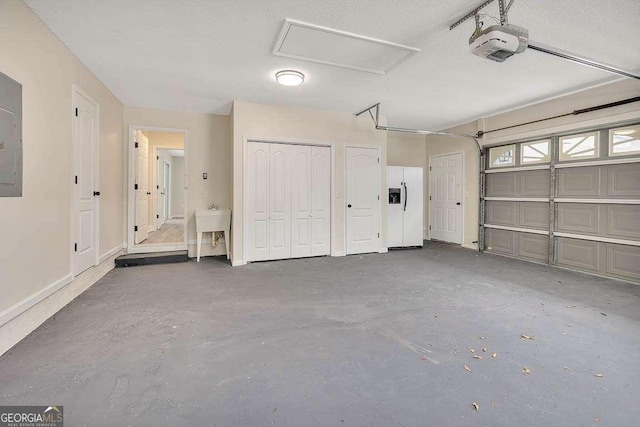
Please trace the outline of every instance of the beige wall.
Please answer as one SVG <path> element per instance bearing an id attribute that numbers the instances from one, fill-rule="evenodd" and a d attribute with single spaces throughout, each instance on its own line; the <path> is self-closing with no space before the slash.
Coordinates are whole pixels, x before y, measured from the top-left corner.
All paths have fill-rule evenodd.
<path id="1" fill-rule="evenodd" d="M 231 143 L 230 134 L 231 128 L 230 117 L 210 114 L 172 111 L 130 107 L 125 107 L 125 134 L 128 134 L 129 126 L 158 127 L 176 129 L 186 129 L 188 133 L 186 144 L 186 152 L 188 196 L 186 214 L 188 226 L 189 256 L 195 256 L 195 209 L 206 208 L 213 203 L 223 207 L 231 207 Z M 224 245 L 220 245 L 216 248 L 212 248 L 207 237 L 203 244 L 202 255 L 219 255 L 224 253 Z M 202 179 L 202 172 L 208 172 L 208 180 Z M 124 157 L 128 156 L 127 149 Z M 204 192 L 208 193 L 206 198 Z"/>
<path id="2" fill-rule="evenodd" d="M 243 151 L 245 138 L 261 138 L 277 140 L 335 143 L 335 173 L 336 193 L 332 201 L 335 207 L 332 223 L 332 227 L 336 232 L 332 234 L 332 253 L 342 255 L 345 251 L 344 243 L 345 233 L 344 215 L 345 203 L 344 197 L 345 175 L 345 146 L 351 144 L 376 146 L 381 148 L 381 170 L 382 176 L 380 194 L 384 195 L 386 185 L 387 133 L 375 130 L 369 117 L 356 117 L 350 113 L 255 104 L 235 101 L 233 111 L 233 213 L 232 250 L 234 263 L 243 260 Z M 382 247 L 386 247 L 386 204 L 382 202 Z"/>
<path id="3" fill-rule="evenodd" d="M 52 284 L 71 275 L 72 232 L 71 227 L 72 186 L 72 83 L 88 93 L 99 105 L 100 177 L 100 216 L 99 255 L 105 255 L 122 244 L 123 229 L 122 150 L 123 106 L 115 97 L 43 24 L 21 0 L 3 0 L 0 4 L 0 70 L 23 85 L 23 126 L 24 176 L 23 198 L 0 198 L 0 234 L 2 241 L 0 250 L 0 312 L 17 303 L 25 300 Z"/>
<path id="4" fill-rule="evenodd" d="M 388 166 L 400 166 L 423 167 L 423 188 L 424 211 L 423 209 L 424 218 L 423 222 L 424 228 L 428 228 L 428 185 L 428 161 L 427 154 L 426 137 L 423 135 L 393 132 L 387 133 L 387 162 Z M 425 229 L 423 238 L 428 238 L 428 231 Z"/>

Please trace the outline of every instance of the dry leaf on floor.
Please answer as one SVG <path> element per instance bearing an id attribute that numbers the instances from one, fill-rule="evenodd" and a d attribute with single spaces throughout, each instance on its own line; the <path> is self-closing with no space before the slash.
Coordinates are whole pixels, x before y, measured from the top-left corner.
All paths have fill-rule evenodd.
<path id="1" fill-rule="evenodd" d="M 468 371 L 468 372 L 472 372 L 471 368 L 470 368 L 466 365 L 464 365 L 464 369 Z"/>
<path id="2" fill-rule="evenodd" d="M 486 337 L 484 336 L 480 336 L 481 341 L 482 340 L 486 339 Z"/>
<path id="3" fill-rule="evenodd" d="M 562 335 L 567 335 L 567 333 L 565 332 L 563 332 Z"/>
<path id="4" fill-rule="evenodd" d="M 479 411 L 479 404 L 478 406 L 477 402 L 473 402 L 472 404 L 473 408 L 477 411 Z"/>
<path id="5" fill-rule="evenodd" d="M 492 406 L 497 404 L 496 403 L 495 401 L 491 401 L 491 404 Z"/>
<path id="6" fill-rule="evenodd" d="M 526 374 L 530 374 L 531 372 L 529 368 L 525 367 L 522 370 L 523 373 Z"/>
<path id="7" fill-rule="evenodd" d="M 487 348 L 485 348 L 487 347 L 483 348 L 483 352 L 487 352 Z"/>
<path id="8" fill-rule="evenodd" d="M 578 306 L 576 305 L 568 305 L 565 307 L 570 308 L 575 308 Z"/>
<path id="9" fill-rule="evenodd" d="M 594 422 L 599 423 L 600 422 L 600 418 L 594 418 L 593 420 Z"/>
<path id="10" fill-rule="evenodd" d="M 522 334 L 521 337 L 521 339 L 526 340 L 531 340 L 535 339 L 535 336 L 531 336 Z"/>
<path id="11" fill-rule="evenodd" d="M 478 359 L 483 359 L 483 357 L 478 355 L 474 355 L 473 358 Z"/>
<path id="12" fill-rule="evenodd" d="M 470 348 L 471 353 L 475 353 L 475 349 L 474 348 Z"/>
<path id="13" fill-rule="evenodd" d="M 497 353 L 494 352 L 492 355 L 492 358 L 496 358 L 497 357 Z"/>
<path id="14" fill-rule="evenodd" d="M 605 377 L 604 376 L 604 374 L 596 374 L 595 376 L 599 378 Z"/>

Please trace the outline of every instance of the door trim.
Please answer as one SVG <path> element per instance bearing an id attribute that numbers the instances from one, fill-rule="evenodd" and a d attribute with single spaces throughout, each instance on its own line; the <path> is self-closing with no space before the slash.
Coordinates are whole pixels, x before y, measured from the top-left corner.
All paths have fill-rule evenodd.
<path id="1" fill-rule="evenodd" d="M 186 129 L 149 126 L 129 124 L 128 129 L 127 172 L 128 176 L 126 180 L 127 187 L 125 193 L 127 196 L 127 253 L 149 253 L 171 251 L 183 251 L 188 249 L 187 223 L 188 221 L 188 179 L 189 175 L 188 162 L 188 130 Z M 131 160 L 135 158 L 134 138 L 133 134 L 134 130 L 158 132 L 181 133 L 184 135 L 184 155 L 185 160 L 184 191 L 185 220 L 183 226 L 183 243 L 176 245 L 153 244 L 135 245 L 134 240 L 135 206 L 135 192 L 133 189 L 135 182 L 135 173 L 136 175 L 135 161 Z"/>
<path id="2" fill-rule="evenodd" d="M 330 192 L 331 198 L 330 205 L 331 227 L 330 226 L 331 233 L 330 256 L 339 256 L 339 252 L 335 246 L 336 226 L 335 201 L 336 188 L 335 175 L 336 171 L 335 164 L 335 143 L 326 141 L 279 138 L 273 138 L 253 137 L 243 136 L 243 158 L 242 175 L 243 179 L 242 186 L 242 260 L 236 260 L 235 264 L 232 258 L 232 265 L 245 265 L 251 261 L 247 261 L 249 240 L 248 237 L 248 210 L 246 209 L 248 205 L 248 197 L 247 184 L 248 144 L 249 142 L 292 145 L 317 146 L 330 148 L 331 163 L 331 187 Z"/>
<path id="3" fill-rule="evenodd" d="M 386 221 L 386 209 L 383 214 L 383 199 L 385 195 L 382 186 L 384 182 L 384 187 L 386 190 L 386 169 L 385 171 L 384 178 L 382 172 L 382 151 L 381 147 L 377 145 L 361 144 L 345 144 L 343 153 L 344 165 L 343 207 L 343 219 L 344 223 L 343 250 L 344 255 L 349 255 L 347 249 L 348 222 L 347 217 L 347 148 L 357 148 L 376 149 L 377 151 L 379 162 L 378 161 L 379 187 L 380 197 L 378 202 L 379 208 L 379 223 L 380 237 L 378 240 L 378 253 L 384 253 L 388 252 L 388 248 L 382 244 L 383 236 L 386 244 L 386 235 L 383 235 L 383 221 Z"/>
<path id="4" fill-rule="evenodd" d="M 72 168 L 75 167 L 75 155 L 74 151 L 76 142 L 73 137 L 73 133 L 75 116 L 75 97 L 78 95 L 83 97 L 96 106 L 96 119 L 97 127 L 96 132 L 97 136 L 95 140 L 93 152 L 94 153 L 92 161 L 94 169 L 94 191 L 99 191 L 100 185 L 100 155 L 99 151 L 100 147 L 100 107 L 96 100 L 77 85 L 72 83 L 71 109 L 70 111 L 72 135 L 71 154 L 71 162 Z M 71 204 L 72 212 L 71 217 L 70 264 L 71 278 L 76 277 L 74 274 L 74 257 L 75 252 L 74 248 L 76 228 L 77 226 L 76 215 L 78 206 L 75 199 L 75 182 L 73 178 L 74 174 L 72 169 L 70 182 L 71 192 Z M 95 232 L 96 256 L 94 266 L 100 264 L 100 202 L 99 197 L 94 197 L 95 221 Z"/>
<path id="5" fill-rule="evenodd" d="M 431 194 L 432 174 L 432 160 L 435 158 L 458 154 L 461 155 L 461 168 L 462 172 L 461 183 L 461 188 L 462 210 L 460 221 L 461 233 L 461 240 L 459 245 L 464 246 L 464 241 L 465 231 L 464 227 L 465 221 L 466 205 L 467 199 L 465 193 L 465 181 L 466 177 L 465 168 L 465 153 L 461 150 L 438 154 L 429 156 L 429 160 L 428 164 L 429 168 L 428 197 L 428 231 L 428 240 L 432 240 L 431 233 L 432 220 L 431 215 L 431 200 L 432 192 Z M 457 243 L 450 242 L 450 243 L 457 244 Z"/>

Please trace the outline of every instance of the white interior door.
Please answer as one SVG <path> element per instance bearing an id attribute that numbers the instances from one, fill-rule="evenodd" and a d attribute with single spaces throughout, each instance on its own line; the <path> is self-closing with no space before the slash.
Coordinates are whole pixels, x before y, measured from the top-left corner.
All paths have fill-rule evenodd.
<path id="1" fill-rule="evenodd" d="M 331 152 L 330 147 L 314 147 L 312 149 L 312 251 L 311 256 L 330 255 L 331 237 Z"/>
<path id="2" fill-rule="evenodd" d="M 140 131 L 136 131 L 136 150 L 137 164 L 136 183 L 137 187 L 136 192 L 136 223 L 137 231 L 135 231 L 135 244 L 139 243 L 145 240 L 148 236 L 149 229 L 148 218 L 148 208 L 149 204 L 148 197 L 150 193 L 148 186 L 149 181 L 148 170 L 149 157 L 148 142 L 148 138 Z"/>
<path id="3" fill-rule="evenodd" d="M 313 190 L 312 183 L 312 146 L 292 145 L 289 147 L 291 162 L 291 219 L 292 223 L 291 236 L 291 258 L 308 257 L 312 255 L 312 195 Z"/>
<path id="4" fill-rule="evenodd" d="M 430 195 L 430 237 L 433 239 L 460 244 L 462 244 L 462 153 L 432 157 L 430 163 L 430 184 L 431 188 Z"/>
<path id="5" fill-rule="evenodd" d="M 381 187 L 380 176 L 379 152 L 377 148 L 346 147 L 347 187 L 346 199 L 347 205 L 347 254 L 377 252 L 380 248 L 380 191 Z"/>
<path id="6" fill-rule="evenodd" d="M 407 247 L 416 246 L 423 246 L 424 232 L 424 214 L 424 205 L 423 168 L 419 167 L 403 167 L 403 179 L 405 192 L 404 194 L 403 217 L 403 246 Z"/>
<path id="7" fill-rule="evenodd" d="M 401 166 L 387 166 L 387 186 L 388 190 L 387 199 L 387 246 L 391 248 L 403 246 L 403 230 L 404 192 L 404 179 L 403 174 L 404 168 Z"/>
<path id="8" fill-rule="evenodd" d="M 247 197 L 247 226 L 244 231 L 248 233 L 246 238 L 247 246 L 247 261 L 269 260 L 269 246 L 270 242 L 269 233 L 269 174 L 270 144 L 265 143 L 249 142 L 247 149 L 247 181 L 246 185 Z"/>
<path id="9" fill-rule="evenodd" d="M 74 241 L 73 274 L 76 275 L 96 264 L 97 258 L 97 240 L 98 226 L 97 219 L 98 215 L 97 198 L 94 193 L 98 188 L 98 108 L 96 104 L 74 90 L 73 99 L 76 110 L 73 122 L 74 177 Z"/>
<path id="10" fill-rule="evenodd" d="M 270 169 L 269 180 L 269 244 L 269 259 L 284 259 L 291 258 L 291 184 L 290 179 L 291 175 L 292 155 L 293 146 L 282 144 L 270 144 L 269 169 Z"/>

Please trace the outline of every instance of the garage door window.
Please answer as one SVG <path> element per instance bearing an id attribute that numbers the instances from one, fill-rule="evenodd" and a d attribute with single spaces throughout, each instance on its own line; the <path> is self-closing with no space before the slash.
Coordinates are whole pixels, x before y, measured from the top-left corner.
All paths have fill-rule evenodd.
<path id="1" fill-rule="evenodd" d="M 512 166 L 514 165 L 514 161 L 515 145 L 507 145 L 509 146 L 495 147 L 490 149 L 490 168 L 499 167 Z"/>
<path id="2" fill-rule="evenodd" d="M 609 130 L 609 156 L 619 156 L 636 154 L 640 154 L 640 125 L 614 129 Z"/>
<path id="3" fill-rule="evenodd" d="M 576 160 L 594 158 L 598 158 L 598 146 L 599 144 L 597 131 L 592 133 L 588 133 L 563 137 L 559 138 L 560 150 L 559 161 L 572 160 Z"/>
<path id="4" fill-rule="evenodd" d="M 521 144 L 521 164 L 544 163 L 550 161 L 549 148 L 550 140 L 546 140 L 542 141 L 537 141 L 526 143 Z"/>

